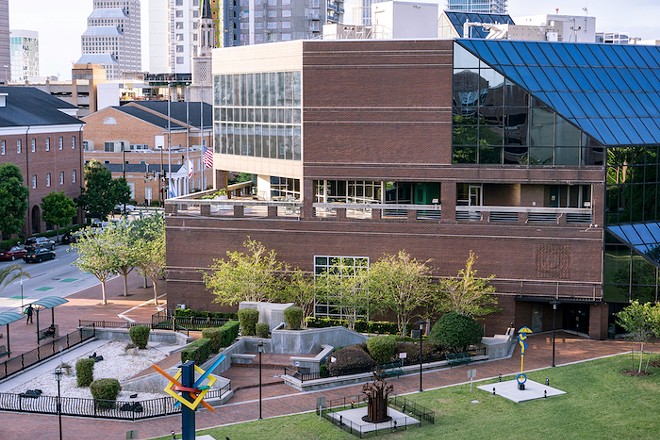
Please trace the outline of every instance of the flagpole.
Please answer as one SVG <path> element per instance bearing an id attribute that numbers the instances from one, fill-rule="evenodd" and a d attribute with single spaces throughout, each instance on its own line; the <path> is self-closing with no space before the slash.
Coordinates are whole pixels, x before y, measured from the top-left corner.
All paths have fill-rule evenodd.
<path id="1" fill-rule="evenodd" d="M 167 174 L 169 179 L 168 184 L 168 196 L 173 195 L 172 178 L 171 157 L 171 77 L 168 83 L 168 103 L 167 107 L 168 117 L 168 172 Z"/>

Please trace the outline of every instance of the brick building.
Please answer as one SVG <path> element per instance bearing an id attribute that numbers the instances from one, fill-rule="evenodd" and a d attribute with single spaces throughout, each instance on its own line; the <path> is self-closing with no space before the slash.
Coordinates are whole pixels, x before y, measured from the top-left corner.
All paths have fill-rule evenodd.
<path id="1" fill-rule="evenodd" d="M 41 202 L 43 197 L 54 191 L 61 191 L 71 198 L 76 198 L 81 194 L 82 178 L 82 160 L 81 145 L 83 124 L 75 116 L 77 108 L 44 92 L 28 87 L 0 87 L 0 163 L 13 163 L 19 166 L 24 179 L 24 183 L 29 189 L 28 210 L 24 231 L 27 235 L 45 231 L 48 227 L 42 219 Z"/>
<path id="2" fill-rule="evenodd" d="M 414 40 L 406 41 L 303 41 L 214 50 L 215 185 L 224 186 L 228 170 L 254 174 L 256 200 L 235 199 L 216 206 L 204 200 L 183 198 L 167 202 L 168 304 L 203 309 L 215 308 L 199 274 L 228 250 L 238 250 L 247 236 L 261 242 L 288 263 L 315 275 L 333 265 L 337 258 L 362 266 L 403 249 L 419 260 L 432 259 L 436 277 L 456 275 L 472 249 L 479 257 L 476 268 L 482 276 L 493 274 L 501 311 L 484 320 L 486 334 L 502 333 L 509 324 L 528 325 L 536 332 L 550 330 L 556 317 L 557 327 L 602 339 L 616 332 L 612 314 L 632 299 L 658 300 L 660 126 L 659 99 L 660 48 L 653 47 L 615 47 L 606 45 L 486 40 Z M 340 315 L 336 304 L 316 302 L 316 316 Z"/>
<path id="3" fill-rule="evenodd" d="M 113 178 L 125 177 L 132 190 L 132 199 L 138 203 L 163 201 L 162 188 L 170 182 L 171 189 L 164 197 L 184 195 L 211 186 L 212 171 L 204 167 L 202 159 L 205 146 L 211 144 L 211 129 L 212 107 L 207 104 L 179 102 L 170 103 L 159 101 L 139 101 L 122 106 L 108 107 L 84 117 L 85 129 L 84 161 L 94 159 L 106 164 L 113 174 Z M 171 165 L 172 173 L 167 172 Z"/>

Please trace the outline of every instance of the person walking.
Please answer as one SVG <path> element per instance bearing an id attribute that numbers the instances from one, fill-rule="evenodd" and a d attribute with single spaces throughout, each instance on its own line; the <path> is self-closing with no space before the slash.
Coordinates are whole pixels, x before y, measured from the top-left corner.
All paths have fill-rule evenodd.
<path id="1" fill-rule="evenodd" d="M 26 324 L 34 323 L 33 322 L 33 317 L 34 309 L 30 303 L 27 308 L 25 310 L 25 314 L 27 315 Z"/>

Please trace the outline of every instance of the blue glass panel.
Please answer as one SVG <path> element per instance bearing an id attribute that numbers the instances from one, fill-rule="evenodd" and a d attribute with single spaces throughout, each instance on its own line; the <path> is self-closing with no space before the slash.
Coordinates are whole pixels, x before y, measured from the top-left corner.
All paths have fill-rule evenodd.
<path id="1" fill-rule="evenodd" d="M 592 124 L 590 119 L 582 118 L 580 118 L 575 120 L 575 121 L 582 130 L 591 137 L 597 139 L 599 138 L 598 133 L 596 129 Z"/>
<path id="2" fill-rule="evenodd" d="M 619 123 L 619 119 L 613 118 L 615 119 L 604 119 L 603 121 L 612 134 L 614 138 L 614 144 L 619 145 L 628 145 L 633 144 L 632 140 L 628 136 L 625 130 Z"/>
<path id="3" fill-rule="evenodd" d="M 623 94 L 623 95 L 626 100 L 630 105 L 632 109 L 631 116 L 637 117 L 641 117 L 648 116 L 648 114 L 645 109 L 640 103 L 638 98 L 638 94 L 633 92 L 628 92 Z"/>
<path id="4" fill-rule="evenodd" d="M 568 90 L 567 86 L 566 86 L 561 77 L 557 72 L 554 67 L 547 67 L 543 70 L 550 82 L 554 91 L 564 91 Z"/>
<path id="5" fill-rule="evenodd" d="M 527 65 L 536 64 L 536 61 L 531 52 L 529 46 L 529 44 L 523 43 L 519 43 L 521 44 L 516 44 L 516 48 L 518 52 L 518 53 L 524 61 L 524 64 Z"/>
<path id="6" fill-rule="evenodd" d="M 539 47 L 543 52 L 546 57 L 549 61 L 551 65 L 562 65 L 561 61 L 552 48 L 553 44 L 564 44 L 562 43 L 539 43 Z"/>
<path id="7" fill-rule="evenodd" d="M 641 67 L 648 67 L 648 65 L 644 59 L 644 54 L 639 52 L 639 49 L 643 46 L 629 46 L 630 51 L 629 49 L 628 53 L 633 60 L 634 62 L 634 66 Z"/>
<path id="8" fill-rule="evenodd" d="M 499 64 L 511 64 L 511 63 L 504 50 L 505 44 L 488 44 L 484 46 L 489 46 L 495 60 Z"/>
<path id="9" fill-rule="evenodd" d="M 598 114 L 597 116 L 604 117 L 611 117 L 611 114 L 601 99 L 599 92 L 589 92 L 584 94 L 588 100 L 589 100 L 593 107 L 597 110 Z"/>
<path id="10" fill-rule="evenodd" d="M 643 242 L 639 236 L 633 224 L 626 224 L 621 226 L 617 229 L 619 229 L 618 233 L 630 244 L 636 246 L 642 244 Z"/>
<path id="11" fill-rule="evenodd" d="M 649 245 L 655 244 L 655 240 L 652 234 L 648 228 L 646 224 L 638 224 L 634 226 L 642 243 Z"/>
<path id="12" fill-rule="evenodd" d="M 641 86 L 638 83 L 635 78 L 631 73 L 632 72 L 628 69 L 624 68 L 625 69 L 619 69 L 618 72 L 621 76 L 627 85 L 630 90 L 642 90 Z"/>
<path id="13" fill-rule="evenodd" d="M 570 110 L 561 97 L 560 93 L 556 92 L 550 92 L 546 93 L 549 101 L 545 101 L 548 105 L 561 115 L 565 117 L 572 117 Z"/>
<path id="14" fill-rule="evenodd" d="M 585 93 L 575 93 L 571 95 L 575 100 L 583 113 L 588 117 L 597 117 L 601 114 L 592 104 Z"/>
<path id="15" fill-rule="evenodd" d="M 618 55 L 618 52 L 615 46 L 620 46 L 612 44 L 613 45 L 607 45 L 606 47 L 602 47 L 604 53 L 607 57 L 611 64 L 610 65 L 617 68 L 626 67 L 626 64 L 624 64 Z"/>
<path id="16" fill-rule="evenodd" d="M 585 58 L 582 52 L 581 45 L 565 45 L 564 47 L 570 55 L 575 62 L 576 66 L 583 67 L 589 67 L 589 64 Z"/>
<path id="17" fill-rule="evenodd" d="M 642 90 L 652 90 L 654 86 L 652 86 L 649 78 L 654 77 L 650 69 L 644 68 L 646 69 L 632 69 L 629 71 L 631 75 L 636 81 L 639 85 Z"/>
<path id="18" fill-rule="evenodd" d="M 530 43 L 529 46 L 528 46 L 533 55 L 536 59 L 538 63 L 538 65 L 545 66 L 550 64 L 549 60 L 547 58 L 544 53 L 540 48 L 538 43 Z"/>
<path id="19" fill-rule="evenodd" d="M 593 91 L 595 90 L 594 86 L 585 75 L 585 69 L 581 68 L 571 68 L 567 70 L 571 71 L 573 77 L 579 86 L 579 90 L 584 91 Z"/>
<path id="20" fill-rule="evenodd" d="M 518 67 L 508 66 L 503 66 L 502 73 L 511 80 L 525 89 L 529 91 L 536 91 L 541 90 L 540 86 L 533 76 L 529 71 L 529 69 L 523 66 Z"/>
<path id="21" fill-rule="evenodd" d="M 579 44 L 581 45 L 576 45 L 576 46 L 580 51 L 586 62 L 586 66 L 597 66 L 601 64 L 600 62 L 589 49 L 590 45 L 584 44 Z"/>
<path id="22" fill-rule="evenodd" d="M 624 117 L 625 115 L 618 105 L 614 100 L 610 94 L 606 92 L 598 94 L 603 103 L 609 111 L 614 117 Z"/>
<path id="23" fill-rule="evenodd" d="M 654 119 L 650 118 L 640 118 L 639 120 L 647 129 L 654 140 L 654 143 L 660 144 L 660 127 L 655 123 Z"/>
<path id="24" fill-rule="evenodd" d="M 644 143 L 643 139 L 635 129 L 627 118 L 620 118 L 616 120 L 616 121 L 628 138 L 631 142 L 631 143 L 636 145 Z"/>
<path id="25" fill-rule="evenodd" d="M 640 45 L 640 54 L 644 59 L 647 63 L 649 67 L 656 68 L 660 68 L 660 58 L 658 55 L 658 48 L 654 46 L 650 46 Z"/>
<path id="26" fill-rule="evenodd" d="M 599 76 L 595 73 L 594 69 L 585 68 L 581 70 L 587 79 L 592 85 L 592 89 L 598 91 L 603 91 L 608 89 L 605 87 Z"/>
<path id="27" fill-rule="evenodd" d="M 556 67 L 555 70 L 569 91 L 570 90 L 576 91 L 580 88 L 577 82 L 573 78 L 570 72 L 571 69 L 564 67 Z"/>
<path id="28" fill-rule="evenodd" d="M 623 45 L 612 45 L 618 56 L 621 61 L 621 66 L 624 67 L 630 67 L 634 66 L 634 62 Z"/>
<path id="29" fill-rule="evenodd" d="M 625 117 L 631 117 L 635 115 L 635 111 L 630 105 L 621 92 L 610 92 L 610 95 L 614 101 L 615 101 Z"/>
<path id="30" fill-rule="evenodd" d="M 660 92 L 660 69 L 654 69 L 653 68 L 652 73 L 654 73 L 655 79 L 655 81 L 653 81 L 653 77 L 649 77 L 650 81 L 651 81 L 653 86 L 652 89 L 658 92 Z"/>
<path id="31" fill-rule="evenodd" d="M 540 86 L 542 90 L 552 90 L 552 85 L 548 79 L 544 72 L 544 68 L 535 66 L 529 66 L 529 70 Z"/>
<path id="32" fill-rule="evenodd" d="M 568 92 L 569 93 L 562 93 L 562 98 L 566 104 L 571 110 L 573 118 L 577 119 L 581 118 L 585 118 L 587 115 L 583 106 L 578 103 L 576 99 L 576 94 Z"/>
<path id="33" fill-rule="evenodd" d="M 660 243 L 660 223 L 649 223 L 647 225 L 649 232 L 652 236 L 653 238 L 653 242 L 658 243 Z"/>
<path id="34" fill-rule="evenodd" d="M 592 124 L 597 133 L 594 137 L 600 142 L 604 145 L 620 145 L 616 138 L 602 119 L 591 119 Z M 613 121 L 613 119 L 609 119 L 606 121 Z M 618 131 L 618 125 L 617 128 Z"/>
<path id="35" fill-rule="evenodd" d="M 637 133 L 638 133 L 643 140 L 643 144 L 650 144 L 655 143 L 655 139 L 649 132 L 647 128 L 639 118 L 630 118 L 629 121 L 632 125 Z"/>
<path id="36" fill-rule="evenodd" d="M 614 68 L 604 68 L 605 73 L 608 75 L 612 82 L 615 87 L 613 88 L 620 90 L 624 90 L 629 89 L 627 84 L 623 79 L 618 70 Z M 610 86 L 609 89 L 613 89 Z"/>
<path id="37" fill-rule="evenodd" d="M 657 104 L 660 102 L 660 94 L 653 92 L 648 92 L 646 93 L 640 93 L 638 96 L 642 105 L 646 111 L 649 116 L 654 117 L 660 117 L 660 109 Z"/>

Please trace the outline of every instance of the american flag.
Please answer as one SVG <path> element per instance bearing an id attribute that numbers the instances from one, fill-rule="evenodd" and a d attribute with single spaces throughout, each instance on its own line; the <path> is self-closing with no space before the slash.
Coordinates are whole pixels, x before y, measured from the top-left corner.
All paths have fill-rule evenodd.
<path id="1" fill-rule="evenodd" d="M 203 159 L 204 167 L 207 168 L 213 168 L 213 151 L 203 146 Z"/>

